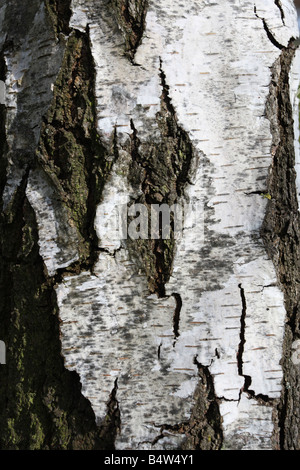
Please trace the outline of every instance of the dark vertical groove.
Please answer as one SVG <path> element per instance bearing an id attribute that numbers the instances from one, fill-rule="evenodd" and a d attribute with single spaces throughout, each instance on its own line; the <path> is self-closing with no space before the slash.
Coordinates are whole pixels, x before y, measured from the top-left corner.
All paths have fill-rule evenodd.
<path id="1" fill-rule="evenodd" d="M 243 356 L 245 341 L 246 343 L 245 336 L 245 321 L 247 308 L 246 303 L 245 294 L 241 284 L 239 284 L 240 294 L 242 302 L 242 312 L 240 322 L 241 326 L 240 327 L 240 341 L 238 349 L 237 357 L 238 363 L 238 372 L 240 376 L 243 376 Z"/>
<path id="2" fill-rule="evenodd" d="M 71 28 L 69 26 L 69 22 L 72 14 L 71 7 L 71 0 L 45 0 L 45 4 L 48 11 L 57 34 L 63 33 L 63 34 L 67 35 L 71 32 Z"/>
<path id="3" fill-rule="evenodd" d="M 274 140 L 273 148 L 275 149 L 272 167 L 268 183 L 268 192 L 271 196 L 262 228 L 262 236 L 267 252 L 275 267 L 278 281 L 284 294 L 285 306 L 287 315 L 283 348 L 282 365 L 284 375 L 280 402 L 277 409 L 280 445 L 281 450 L 300 450 L 300 443 L 298 437 L 300 429 L 299 396 L 299 386 L 300 376 L 298 368 L 294 367 L 290 359 L 292 342 L 300 336 L 300 290 L 299 286 L 300 270 L 300 250 L 299 241 L 300 225 L 296 181 L 293 118 L 293 111 L 290 99 L 289 77 L 291 65 L 297 48 L 295 40 L 291 38 L 288 47 L 282 49 L 281 54 L 272 71 L 272 78 L 267 106 L 267 114 L 270 121 Z"/>
<path id="4" fill-rule="evenodd" d="M 0 200 L 1 198 L 0 207 L 0 211 L 2 206 L 2 196 L 3 192 L 6 182 L 6 174 L 7 160 L 5 155 L 6 151 L 6 108 L 5 104 L 0 104 Z M 0 53 L 0 80 L 5 83 L 7 70 L 6 71 L 6 66 L 4 54 L 3 49 Z"/>
<path id="5" fill-rule="evenodd" d="M 275 4 L 278 8 L 280 11 L 282 23 L 285 24 L 285 16 L 281 1 L 282 0 L 275 0 Z"/>
<path id="6" fill-rule="evenodd" d="M 132 119 L 131 122 L 131 138 L 129 151 L 132 157 L 132 162 L 128 177 L 130 185 L 141 187 L 142 193 L 136 202 L 144 204 L 148 207 L 149 215 L 151 211 L 151 204 L 167 204 L 170 208 L 183 195 L 188 179 L 192 161 L 195 155 L 193 146 L 188 135 L 178 124 L 176 113 L 169 95 L 169 87 L 162 67 L 163 63 L 160 59 L 159 74 L 161 85 L 161 108 L 156 117 L 161 136 L 159 142 L 141 142 Z M 175 245 L 174 230 L 174 217 L 171 213 L 170 230 L 170 238 L 164 240 L 161 236 L 157 239 L 139 240 L 127 240 L 127 246 L 132 257 L 144 271 L 148 279 L 149 290 L 156 293 L 160 298 L 165 296 L 165 284 L 169 280 L 172 270 Z"/>
<path id="7" fill-rule="evenodd" d="M 0 314 L 1 338 L 7 346 L 7 364 L 0 368 L 0 449 L 5 450 L 86 450 L 111 448 L 112 442 L 104 438 L 96 424 L 95 416 L 90 403 L 82 394 L 80 379 L 77 373 L 66 368 L 62 354 L 60 336 L 60 322 L 55 287 L 57 281 L 63 277 L 62 272 L 50 279 L 39 252 L 39 236 L 35 214 L 26 197 L 26 188 L 28 173 L 33 165 L 40 164 L 35 157 L 26 163 L 26 170 L 22 182 L 17 189 L 6 212 L 0 214 Z M 75 85 L 71 91 L 70 107 L 64 106 L 68 93 L 62 93 L 61 99 L 53 109 L 54 120 L 48 123 L 46 115 L 39 145 L 45 144 L 46 135 L 50 137 L 51 125 L 61 123 L 61 129 L 66 130 L 65 126 L 76 121 L 76 106 L 82 104 L 88 115 L 90 135 L 84 137 L 79 125 L 74 131 L 74 142 L 83 144 L 87 191 L 84 222 L 82 232 L 91 245 L 95 244 L 91 230 L 91 226 L 96 204 L 103 184 L 103 171 L 96 172 L 98 167 L 102 168 L 102 148 L 95 130 L 95 109 L 93 101 L 94 72 L 87 34 L 75 33 L 67 39 L 82 45 L 81 54 L 74 59 L 73 68 L 62 81 L 62 86 Z M 46 7 L 57 34 L 69 34 L 70 1 L 46 1 Z M 60 141 L 63 131 L 53 142 L 47 141 L 49 156 L 56 156 L 60 175 L 64 176 L 67 165 L 63 148 L 68 139 Z M 0 149 L 1 154 L 0 183 L 2 192 L 6 181 L 5 152 L 5 109 L 0 105 L 0 130 L 1 134 Z M 116 396 L 117 384 L 110 398 L 112 419 L 117 415 Z M 5 65 L 3 51 L 0 55 L 0 79 L 5 79 Z M 90 86 L 86 96 L 79 92 L 79 83 Z M 18 102 L 20 113 L 24 111 L 25 102 Z M 79 153 L 73 152 L 71 164 Z M 27 14 L 33 16 L 34 10 L 33 6 Z M 20 37 L 26 34 L 23 28 L 19 33 Z M 27 17 L 25 23 L 30 24 L 31 19 Z M 13 22 L 9 15 L 7 22 Z M 57 97 L 57 87 L 53 93 Z M 66 115 L 71 116 L 67 123 Z M 48 134 L 44 132 L 48 125 Z"/>
<path id="8" fill-rule="evenodd" d="M 139 65 L 135 63 L 135 56 L 138 48 L 141 43 L 144 34 L 148 4 L 148 0 L 112 0 L 112 4 L 116 15 L 119 26 L 122 30 L 125 41 L 125 53 L 132 65 Z"/>

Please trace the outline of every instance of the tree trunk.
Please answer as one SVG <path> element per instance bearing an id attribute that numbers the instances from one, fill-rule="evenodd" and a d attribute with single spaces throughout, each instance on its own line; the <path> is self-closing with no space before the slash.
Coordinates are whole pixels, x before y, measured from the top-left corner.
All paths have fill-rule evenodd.
<path id="1" fill-rule="evenodd" d="M 1 196 L 0 336 L 2 355 L 0 390 L 1 449 L 100 449 L 141 450 L 300 449 L 299 209 L 298 198 L 300 185 L 297 92 L 299 77 L 298 27 L 295 6 L 291 0 L 228 1 L 193 0 L 189 2 L 145 0 L 56 0 L 14 2 L 0 1 L 0 80 L 5 83 L 5 100 L 0 104 L 1 154 L 0 176 Z M 153 227 L 157 209 L 170 218 L 165 227 Z M 173 210 L 183 211 L 182 227 Z"/>

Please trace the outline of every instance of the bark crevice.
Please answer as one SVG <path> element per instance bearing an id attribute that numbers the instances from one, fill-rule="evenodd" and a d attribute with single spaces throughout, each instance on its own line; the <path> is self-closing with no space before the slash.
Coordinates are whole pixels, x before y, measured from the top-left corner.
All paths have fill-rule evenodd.
<path id="1" fill-rule="evenodd" d="M 7 179 L 6 176 L 7 161 L 6 156 L 7 145 L 6 142 L 6 107 L 4 103 L 2 105 L 0 102 L 0 200 L 1 198 L 0 206 L 2 210 L 2 196 Z M 4 52 L 4 48 L 0 53 L 0 80 L 5 83 L 7 71 L 6 68 L 5 57 Z"/>
<path id="2" fill-rule="evenodd" d="M 268 192 L 272 197 L 268 202 L 266 214 L 262 228 L 261 233 L 267 252 L 275 267 L 278 282 L 284 295 L 286 314 L 286 321 L 283 345 L 282 366 L 284 375 L 280 402 L 277 408 L 278 414 L 276 419 L 280 432 L 280 449 L 285 450 L 296 450 L 300 448 L 298 437 L 300 424 L 300 415 L 295 404 L 299 399 L 299 371 L 291 362 L 291 347 L 293 342 L 299 335 L 300 313 L 299 309 L 300 301 L 300 292 L 298 280 L 300 276 L 300 256 L 299 241 L 300 219 L 298 205 L 296 182 L 294 137 L 293 124 L 293 111 L 290 99 L 289 76 L 296 49 L 296 41 L 291 38 L 288 47 L 283 48 L 279 58 L 274 65 L 272 71 L 272 77 L 266 111 L 270 123 L 273 140 L 272 150 L 273 162 L 270 171 L 268 183 Z"/>
<path id="3" fill-rule="evenodd" d="M 180 334 L 179 332 L 180 316 L 181 311 L 182 307 L 182 299 L 180 294 L 176 293 L 172 293 L 172 295 L 174 298 L 176 303 L 173 318 L 173 324 L 174 340 L 176 341 Z"/>
<path id="4" fill-rule="evenodd" d="M 254 7 L 254 12 L 256 17 L 262 21 L 264 29 L 266 33 L 268 38 L 274 46 L 281 50 L 285 47 L 284 46 L 278 42 L 274 35 L 271 31 L 269 27 L 265 18 L 261 18 L 257 13 L 257 10 L 255 5 Z"/>
<path id="5" fill-rule="evenodd" d="M 66 46 L 64 63 L 54 85 L 54 99 L 43 121 L 38 149 L 25 159 L 19 150 L 20 162 L 12 162 L 16 165 L 24 164 L 22 180 L 18 185 L 5 212 L 0 213 L 0 245 L 2 261 L 0 268 L 0 302 L 1 336 L 7 346 L 7 365 L 1 368 L 0 397 L 1 448 L 15 450 L 103 449 L 106 443 L 96 422 L 90 402 L 82 395 L 80 379 L 77 373 L 66 369 L 61 350 L 61 334 L 55 285 L 62 280 L 65 273 L 77 273 L 92 266 L 97 248 L 92 223 L 108 167 L 104 168 L 104 150 L 96 132 L 94 94 L 94 73 L 88 35 L 69 29 L 70 2 L 57 1 L 46 1 L 46 8 L 58 39 Z M 26 195 L 30 172 L 39 167 L 49 179 L 62 202 L 69 210 L 74 221 L 78 210 L 84 211 L 77 220 L 84 223 L 78 229 L 86 248 L 81 260 L 72 264 L 66 269 L 58 269 L 55 275 L 50 277 L 40 252 L 37 217 Z M 5 128 L 6 121 L 5 110 L 0 104 L 1 142 L 1 154 L 0 183 L 2 192 L 7 179 L 4 155 L 6 151 Z M 19 127 L 27 112 L 25 94 L 19 93 L 17 111 L 21 115 Z M 3 52 L 0 57 L 0 79 L 5 80 L 5 62 Z M 83 186 L 75 184 L 72 174 L 79 181 L 82 177 Z M 76 158 L 81 160 L 75 169 Z M 46 16 L 47 26 L 50 19 Z"/>
<path id="6" fill-rule="evenodd" d="M 115 448 L 114 444 L 117 436 L 120 432 L 121 428 L 121 418 L 119 404 L 117 397 L 118 385 L 118 378 L 116 378 L 113 389 L 110 394 L 109 399 L 107 403 L 107 413 L 103 421 L 98 424 L 100 429 L 100 433 L 102 444 L 105 448 L 112 450 Z"/>
<path id="7" fill-rule="evenodd" d="M 132 119 L 129 152 L 132 158 L 131 167 L 129 171 L 129 182 L 133 187 L 137 186 L 141 188 L 143 194 L 134 202 L 144 204 L 148 209 L 148 214 L 151 215 L 151 205 L 158 205 L 167 204 L 169 209 L 184 196 L 184 189 L 189 180 L 192 161 L 195 156 L 195 151 L 188 135 L 179 125 L 176 114 L 169 95 L 169 88 L 166 82 L 166 76 L 162 67 L 162 61 L 160 60 L 159 74 L 161 81 L 161 108 L 155 117 L 162 137 L 158 143 L 143 142 L 139 139 L 138 132 Z M 170 217 L 170 237 L 165 239 L 162 236 L 162 225 L 160 224 L 158 237 L 151 239 L 151 233 L 148 240 L 127 240 L 127 246 L 133 258 L 146 274 L 148 279 L 149 290 L 161 297 L 165 296 L 165 285 L 171 275 L 175 247 L 174 224 L 174 214 L 171 210 Z M 151 221 L 149 217 L 149 227 L 151 227 Z"/>

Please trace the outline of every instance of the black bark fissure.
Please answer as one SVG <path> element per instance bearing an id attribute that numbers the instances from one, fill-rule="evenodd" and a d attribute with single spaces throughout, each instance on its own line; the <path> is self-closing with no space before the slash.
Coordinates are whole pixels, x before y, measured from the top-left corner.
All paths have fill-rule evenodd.
<path id="1" fill-rule="evenodd" d="M 262 403 L 266 405 L 274 405 L 274 400 L 267 395 L 261 394 L 255 394 L 255 391 L 250 388 L 252 381 L 251 376 L 244 374 L 243 364 L 244 364 L 243 360 L 244 348 L 246 341 L 246 324 L 247 306 L 245 293 L 244 289 L 240 283 L 239 286 L 242 305 L 242 311 L 240 323 L 241 324 L 240 333 L 240 341 L 237 354 L 238 374 L 244 378 L 244 384 L 240 391 L 239 397 L 239 401 L 243 392 L 246 393 L 249 397 L 253 398 Z"/>
<path id="2" fill-rule="evenodd" d="M 285 47 L 284 46 L 278 42 L 273 34 L 269 28 L 265 18 L 261 18 L 257 13 L 257 10 L 255 5 L 254 7 L 254 12 L 256 17 L 262 21 L 264 29 L 266 33 L 268 38 L 272 43 L 274 46 L 281 50 Z"/>
<path id="3" fill-rule="evenodd" d="M 58 39 L 66 43 L 65 54 L 59 75 L 54 86 L 54 97 L 52 105 L 44 118 L 38 151 L 26 160 L 23 177 L 6 211 L 0 214 L 0 248 L 2 261 L 0 265 L 0 312 L 1 338 L 7 346 L 7 364 L 0 369 L 0 423 L 2 431 L 0 438 L 0 448 L 14 450 L 109 449 L 113 448 L 118 419 L 118 410 L 116 396 L 117 385 L 110 397 L 105 429 L 96 425 L 95 415 L 89 402 L 81 393 L 79 374 L 66 370 L 61 350 L 59 309 L 54 288 L 68 270 L 76 273 L 91 267 L 96 256 L 97 244 L 92 222 L 106 176 L 111 168 L 105 159 L 106 152 L 97 135 L 95 121 L 94 85 L 95 75 L 88 34 L 72 30 L 68 27 L 70 15 L 70 2 L 50 1 L 45 3 Z M 55 276 L 49 277 L 39 250 L 39 236 L 35 214 L 26 196 L 26 189 L 29 172 L 39 166 L 47 175 L 59 198 L 68 209 L 81 237 L 81 260 L 68 268 L 59 270 Z M 1 158 L 0 173 L 1 194 L 6 182 L 6 164 L 5 109 L 0 105 Z M 0 55 L 0 79 L 4 80 L 6 72 L 3 51 Z M 70 35 L 61 40 L 61 33 Z M 22 101 L 21 114 L 26 103 Z"/>
<path id="4" fill-rule="evenodd" d="M 145 24 L 148 6 L 148 0 L 112 0 L 112 2 L 116 15 L 119 26 L 123 33 L 125 41 L 125 53 L 132 65 L 139 65 L 135 63 L 135 58 L 136 52 L 142 40 L 145 28 Z"/>
<path id="5" fill-rule="evenodd" d="M 247 307 L 245 293 L 244 289 L 240 283 L 239 285 L 240 293 L 242 304 L 242 311 L 240 323 L 241 323 L 240 332 L 240 341 L 237 354 L 238 372 L 240 376 L 244 377 L 244 385 L 240 392 L 240 397 L 242 392 L 248 392 L 251 384 L 252 380 L 250 376 L 244 374 L 243 367 L 243 360 L 244 346 L 246 342 L 245 334 L 246 326 L 246 319 Z"/>
<path id="6" fill-rule="evenodd" d="M 101 440 L 105 448 L 112 450 L 115 448 L 114 444 L 115 440 L 121 429 L 121 418 L 119 406 L 119 403 L 117 399 L 118 383 L 118 378 L 116 378 L 113 389 L 110 394 L 109 399 L 107 403 L 107 413 L 103 421 L 99 423 Z"/>
<path id="7" fill-rule="evenodd" d="M 173 317 L 173 327 L 174 337 L 176 340 L 179 336 L 179 331 L 180 315 L 182 307 L 182 299 L 179 293 L 172 293 L 173 298 L 174 297 L 176 304 Z"/>
<path id="8" fill-rule="evenodd" d="M 72 14 L 71 5 L 71 0 L 45 0 L 45 4 L 52 21 L 54 27 L 57 34 L 62 33 L 67 35 L 71 32 L 71 28 L 69 26 L 69 22 Z"/>
<path id="9" fill-rule="evenodd" d="M 278 8 L 280 10 L 281 18 L 283 25 L 285 25 L 285 16 L 284 11 L 283 9 L 281 0 L 275 0 L 275 4 Z"/>
<path id="10" fill-rule="evenodd" d="M 292 38 L 289 43 L 288 47 L 282 49 L 281 55 L 274 65 L 272 71 L 272 77 L 267 107 L 267 115 L 270 120 L 273 137 L 273 161 L 268 183 L 268 191 L 272 198 L 268 203 L 265 219 L 262 228 L 262 236 L 267 252 L 275 267 L 279 284 L 284 294 L 286 314 L 285 332 L 281 365 L 283 369 L 284 377 L 282 387 L 282 393 L 278 409 L 278 425 L 280 433 L 280 448 L 284 450 L 300 450 L 299 436 L 300 422 L 300 414 L 298 409 L 300 376 L 299 371 L 291 362 L 291 346 L 294 340 L 300 337 L 300 289 L 298 281 L 300 277 L 300 251 L 299 244 L 300 222 L 296 182 L 294 137 L 293 122 L 293 111 L 290 99 L 290 90 L 289 85 L 291 65 L 297 48 L 296 41 Z"/>

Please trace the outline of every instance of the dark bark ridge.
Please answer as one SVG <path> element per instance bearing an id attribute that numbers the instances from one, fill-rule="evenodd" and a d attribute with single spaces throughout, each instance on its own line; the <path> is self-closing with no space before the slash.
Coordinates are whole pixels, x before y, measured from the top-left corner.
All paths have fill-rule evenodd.
<path id="1" fill-rule="evenodd" d="M 118 420 L 115 410 L 115 391 L 108 402 L 107 417 L 108 427 L 98 428 L 90 402 L 81 394 L 81 384 L 77 373 L 66 370 L 61 352 L 60 325 L 55 286 L 65 273 L 61 270 L 56 276 L 50 277 L 39 253 L 38 232 L 35 214 L 25 195 L 29 172 L 38 166 L 48 175 L 50 184 L 56 188 L 57 195 L 67 207 L 81 237 L 81 258 L 77 264 L 69 268 L 68 272 L 79 272 L 83 269 L 91 268 L 95 258 L 96 242 L 92 224 L 94 214 L 109 167 L 105 160 L 105 151 L 98 138 L 95 125 L 95 111 L 93 99 L 94 70 L 89 45 L 88 34 L 69 30 L 70 3 L 57 0 L 46 3 L 53 25 L 57 40 L 65 44 L 65 53 L 60 73 L 54 87 L 54 100 L 43 122 L 38 149 L 34 156 L 27 160 L 22 181 L 19 185 L 7 209 L 0 215 L 0 245 L 2 261 L 0 267 L 0 310 L 1 338 L 7 346 L 7 364 L 0 369 L 0 421 L 1 425 L 0 448 L 13 450 L 112 449 Z M 1 104 L 0 124 L 1 138 L 1 193 L 6 183 L 6 151 L 5 110 Z M 4 50 L 0 57 L 0 78 L 5 79 Z M 6 47 L 13 47 L 7 41 Z M 69 33 L 68 39 L 63 35 Z"/>
<path id="2" fill-rule="evenodd" d="M 185 193 L 186 184 L 190 184 L 191 173 L 194 159 L 198 158 L 188 134 L 179 126 L 175 110 L 169 95 L 169 89 L 163 67 L 162 61 L 160 61 L 159 73 L 161 81 L 161 108 L 156 117 L 161 135 L 161 141 L 154 143 L 140 141 L 137 131 L 132 120 L 131 125 L 132 132 L 129 151 L 132 158 L 128 179 L 131 185 L 141 187 L 143 195 L 133 202 L 145 204 L 149 209 L 152 204 L 166 204 L 170 207 L 178 201 Z M 164 424 L 160 426 L 160 432 L 151 445 L 155 445 L 169 433 L 186 435 L 182 446 L 183 450 L 197 449 L 202 450 L 218 450 L 222 448 L 223 436 L 221 418 L 219 408 L 219 401 L 215 394 L 213 378 L 208 367 L 199 363 L 195 357 L 195 363 L 198 368 L 199 382 L 194 395 L 194 405 L 190 419 L 185 422 L 174 425 Z M 146 240 L 127 240 L 126 245 L 132 258 L 139 267 L 143 269 L 148 279 L 148 285 L 150 292 L 155 293 L 160 297 L 166 297 L 165 286 L 169 279 L 172 272 L 176 243 L 174 236 L 174 221 L 171 217 L 171 230 L 170 239 Z M 180 334 L 180 317 L 182 306 L 182 300 L 179 293 L 172 292 L 175 302 L 173 319 L 174 347 Z M 157 352 L 160 358 L 160 345 Z M 149 228 L 151 224 L 149 219 Z"/>
<path id="3" fill-rule="evenodd" d="M 71 11 L 71 0 L 45 0 L 45 5 L 49 13 L 52 22 L 54 27 L 57 34 L 64 33 L 62 34 L 68 35 L 71 31 L 69 24 L 72 12 Z"/>
<path id="4" fill-rule="evenodd" d="M 291 39 L 288 46 L 283 48 L 279 58 L 273 66 L 269 97 L 267 103 L 266 112 L 271 124 L 271 130 L 273 137 L 273 144 L 272 148 L 273 162 L 269 172 L 268 191 L 270 195 L 265 218 L 261 232 L 267 252 L 276 269 L 278 281 L 284 294 L 287 317 L 283 349 L 282 365 L 284 373 L 283 388 L 281 399 L 277 407 L 278 415 L 275 419 L 275 430 L 279 435 L 279 445 L 281 449 L 290 450 L 296 450 L 300 449 L 299 428 L 300 424 L 299 399 L 299 388 L 300 370 L 291 361 L 291 349 L 293 341 L 300 337 L 300 313 L 299 308 L 300 294 L 299 285 L 300 263 L 299 236 L 300 220 L 297 195 L 295 165 L 295 157 L 293 123 L 293 110 L 290 102 L 289 87 L 289 74 L 296 48 L 295 40 Z"/>
<path id="5" fill-rule="evenodd" d="M 0 193 L 2 196 L 6 181 L 6 170 L 7 162 L 5 157 L 6 149 L 6 134 L 5 130 L 6 114 L 6 109 L 4 104 L 0 104 L 0 134 L 1 138 L 0 143 Z M 0 80 L 5 82 L 6 76 L 6 67 L 4 55 L 3 50 L 0 53 Z M 2 209 L 2 200 L 0 203 Z"/>

